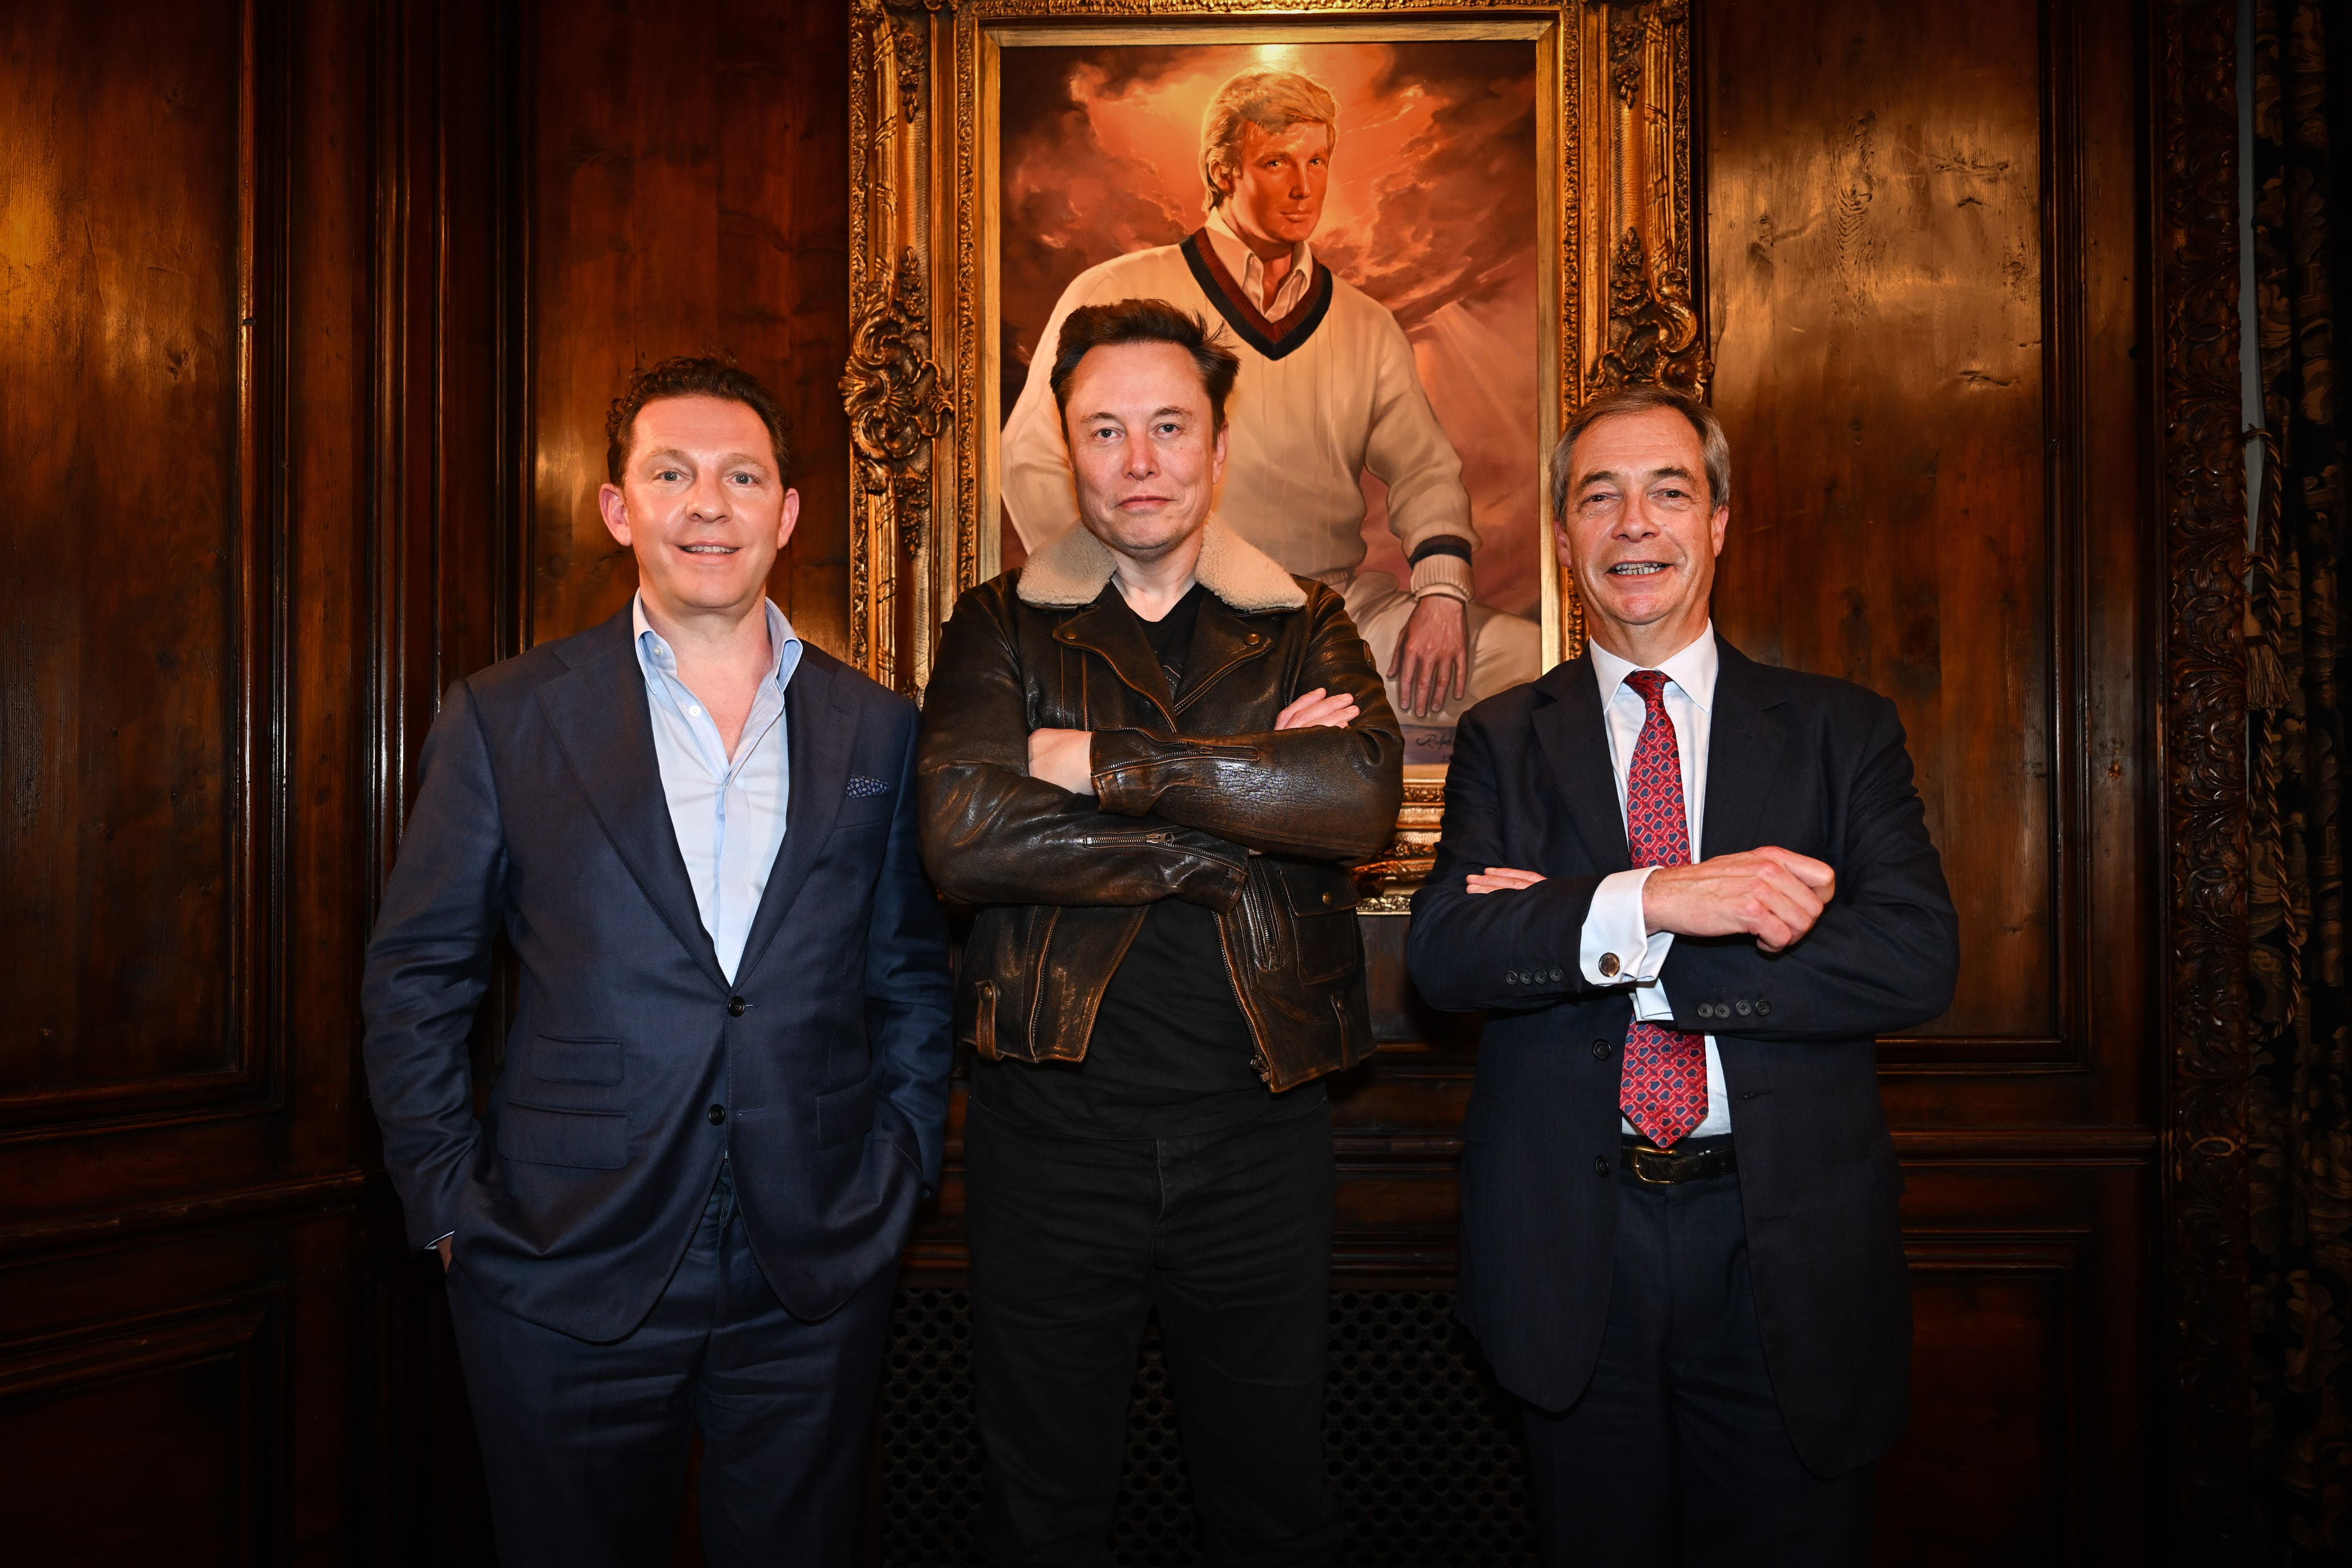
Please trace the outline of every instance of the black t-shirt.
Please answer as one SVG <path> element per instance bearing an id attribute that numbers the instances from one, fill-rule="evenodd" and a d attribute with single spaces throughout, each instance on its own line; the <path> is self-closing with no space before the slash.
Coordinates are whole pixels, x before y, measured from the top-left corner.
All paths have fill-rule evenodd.
<path id="1" fill-rule="evenodd" d="M 1306 1111 L 1325 1099 L 1319 1080 L 1275 1097 L 1252 1065 L 1255 1044 L 1233 987 L 1214 911 L 1172 897 L 1153 903 L 1099 1004 L 1086 1058 L 1079 1063 L 983 1062 L 976 1089 L 990 1111 L 1083 1137 L 1186 1137 L 1250 1121 L 1280 1110 Z M 1136 620 L 1164 671 L 1171 695 L 1180 695 L 1205 590 L 1198 584 L 1159 622 Z"/>

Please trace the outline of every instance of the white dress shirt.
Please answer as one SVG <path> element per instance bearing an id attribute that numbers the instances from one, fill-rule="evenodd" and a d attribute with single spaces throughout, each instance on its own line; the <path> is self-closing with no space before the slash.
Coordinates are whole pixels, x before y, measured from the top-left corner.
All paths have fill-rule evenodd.
<path id="1" fill-rule="evenodd" d="M 803 648 L 779 607 L 763 601 L 772 656 L 731 757 L 703 702 L 679 679 L 674 650 L 646 621 L 640 594 L 631 605 L 637 656 L 645 678 L 660 776 L 671 820 L 705 930 L 710 936 L 722 973 L 733 980 L 758 906 L 784 837 L 791 781 L 783 697 Z"/>
<path id="2" fill-rule="evenodd" d="M 1203 225 L 1211 247 L 1228 273 L 1242 285 L 1248 301 L 1271 321 L 1277 321 L 1295 309 L 1307 295 L 1314 270 L 1312 254 L 1307 242 L 1301 240 L 1293 247 L 1290 270 L 1277 289 L 1272 306 L 1265 302 L 1264 287 L 1266 266 L 1264 260 L 1242 240 L 1228 220 L 1225 207 L 1221 205 L 1210 214 Z"/>
<path id="3" fill-rule="evenodd" d="M 1632 987 L 1636 1019 L 1670 1023 L 1674 1013 L 1658 975 L 1674 942 L 1674 932 L 1650 932 L 1642 913 L 1643 886 L 1655 867 L 1612 873 L 1601 880 L 1581 931 L 1580 964 L 1587 983 L 1596 985 L 1621 984 Z M 1667 677 L 1662 703 L 1675 730 L 1682 769 L 1691 858 L 1700 858 L 1712 704 L 1718 669 L 1718 654 L 1710 622 L 1696 640 L 1655 667 Z M 1643 699 L 1624 679 L 1640 668 L 1592 643 L 1590 650 L 1602 701 L 1622 820 L 1625 809 L 1627 772 L 1648 712 Z M 1707 1101 L 1706 1117 L 1688 1136 L 1714 1136 L 1732 1131 L 1717 1043 L 1710 1034 L 1704 1038 Z M 1603 954 L 1614 954 L 1620 968 L 1614 976 L 1604 974 L 1599 963 Z"/>

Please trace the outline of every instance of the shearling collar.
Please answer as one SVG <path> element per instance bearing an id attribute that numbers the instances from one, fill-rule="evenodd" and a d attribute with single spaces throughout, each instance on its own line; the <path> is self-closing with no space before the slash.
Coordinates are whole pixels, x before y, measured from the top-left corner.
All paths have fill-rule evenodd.
<path id="1" fill-rule="evenodd" d="M 1245 612 L 1301 608 L 1307 599 L 1297 582 L 1269 557 L 1213 516 L 1207 524 L 1194 576 L 1232 610 Z M 1019 575 L 1017 594 L 1022 602 L 1040 608 L 1080 608 L 1094 603 L 1112 576 L 1114 554 L 1080 523 L 1031 556 Z"/>

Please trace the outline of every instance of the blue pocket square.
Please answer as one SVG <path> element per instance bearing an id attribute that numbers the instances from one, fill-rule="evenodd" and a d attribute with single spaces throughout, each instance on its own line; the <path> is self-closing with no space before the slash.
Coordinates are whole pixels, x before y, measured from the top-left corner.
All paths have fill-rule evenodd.
<path id="1" fill-rule="evenodd" d="M 875 796 L 889 794 L 891 786 L 886 780 L 863 776 L 852 776 L 847 782 L 845 793 L 847 798 L 859 798 Z"/>

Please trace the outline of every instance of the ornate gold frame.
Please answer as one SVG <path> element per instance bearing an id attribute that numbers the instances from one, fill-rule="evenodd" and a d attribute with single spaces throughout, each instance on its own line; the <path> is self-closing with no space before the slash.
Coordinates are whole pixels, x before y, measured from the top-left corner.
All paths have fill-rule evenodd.
<path id="1" fill-rule="evenodd" d="M 1538 42 L 1547 90 L 1538 133 L 1559 175 L 1538 213 L 1544 250 L 1556 258 L 1541 293 L 1556 333 L 1544 377 L 1544 445 L 1592 390 L 1624 383 L 1664 382 L 1704 394 L 1712 368 L 1693 294 L 1688 0 L 1572 0 L 1568 4 L 1503 5 L 1409 0 L 852 0 L 850 122 L 852 353 L 841 384 L 852 435 L 850 658 L 888 687 L 918 694 L 928 677 L 937 631 L 959 594 L 997 571 L 992 442 L 973 436 L 994 392 L 996 342 L 987 328 L 996 236 L 991 125 L 996 52 L 1008 44 L 1167 38 L 1213 25 L 1218 37 L 1293 42 L 1302 37 L 1509 37 Z M 1436 833 L 1442 778 L 1411 779 L 1394 854 L 1377 869 L 1400 877 L 1425 869 Z M 1546 559 L 1543 625 L 1549 663 L 1581 650 L 1581 619 L 1574 596 Z"/>

